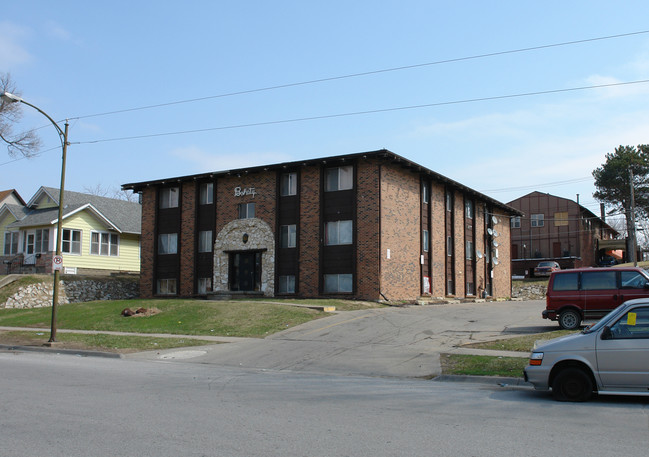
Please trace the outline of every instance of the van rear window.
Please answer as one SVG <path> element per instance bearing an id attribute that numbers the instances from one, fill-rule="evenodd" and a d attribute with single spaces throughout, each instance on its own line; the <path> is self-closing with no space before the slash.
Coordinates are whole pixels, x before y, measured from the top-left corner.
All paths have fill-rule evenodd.
<path id="1" fill-rule="evenodd" d="M 558 291 L 577 291 L 578 287 L 578 273 L 563 273 L 561 274 L 555 274 L 554 279 L 553 286 L 553 290 Z"/>

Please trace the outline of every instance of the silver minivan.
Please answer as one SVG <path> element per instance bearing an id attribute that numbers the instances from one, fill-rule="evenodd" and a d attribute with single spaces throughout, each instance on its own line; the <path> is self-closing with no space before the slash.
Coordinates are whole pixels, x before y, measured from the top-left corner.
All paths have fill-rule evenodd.
<path id="1" fill-rule="evenodd" d="M 580 333 L 557 338 L 535 346 L 531 353 L 529 364 L 524 370 L 525 380 L 533 385 L 535 389 L 544 391 L 551 390 L 554 398 L 560 401 L 586 401 L 595 393 L 610 395 L 636 395 L 649 396 L 649 299 L 643 298 L 625 302 L 605 316 L 596 324 L 585 329 Z"/>

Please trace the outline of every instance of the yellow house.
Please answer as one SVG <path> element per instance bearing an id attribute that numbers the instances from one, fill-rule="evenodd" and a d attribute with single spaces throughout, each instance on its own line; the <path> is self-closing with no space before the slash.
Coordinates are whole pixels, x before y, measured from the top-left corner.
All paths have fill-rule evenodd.
<path id="1" fill-rule="evenodd" d="M 140 249 L 141 205 L 137 203 L 69 191 L 65 191 L 63 202 L 62 241 L 63 274 L 108 274 L 116 272 L 140 272 Z M 52 271 L 53 254 L 56 249 L 59 189 L 41 187 L 26 205 L 3 204 L 0 208 L 0 231 L 3 241 L 2 260 L 7 273 L 24 271 L 48 273 Z"/>

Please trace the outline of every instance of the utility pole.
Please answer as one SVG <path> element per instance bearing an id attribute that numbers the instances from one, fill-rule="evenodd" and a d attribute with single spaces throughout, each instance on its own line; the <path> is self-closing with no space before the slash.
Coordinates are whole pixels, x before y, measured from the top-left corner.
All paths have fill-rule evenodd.
<path id="1" fill-rule="evenodd" d="M 634 187 L 634 178 L 633 171 L 631 167 L 629 167 L 630 185 L 630 209 L 631 229 L 629 234 L 630 238 L 631 255 L 630 260 L 632 259 L 634 266 L 638 267 L 637 266 L 637 254 L 636 256 L 637 248 L 636 236 L 635 215 L 635 210 Z"/>

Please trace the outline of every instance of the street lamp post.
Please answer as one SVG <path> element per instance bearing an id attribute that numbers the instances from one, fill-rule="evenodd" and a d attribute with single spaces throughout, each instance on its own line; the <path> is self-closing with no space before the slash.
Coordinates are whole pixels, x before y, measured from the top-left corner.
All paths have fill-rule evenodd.
<path id="1" fill-rule="evenodd" d="M 57 123 L 49 115 L 36 106 L 13 94 L 4 91 L 1 97 L 6 101 L 13 103 L 20 102 L 35 109 L 46 117 L 56 129 L 59 135 L 62 147 L 62 162 L 61 177 L 59 197 L 55 256 L 60 257 L 62 253 L 61 243 L 62 241 L 62 230 L 63 206 L 67 149 L 68 143 L 68 129 L 69 125 L 66 120 L 63 131 Z M 48 342 L 52 343 L 56 342 L 56 316 L 58 301 L 59 289 L 60 269 L 55 267 L 54 272 L 53 297 L 52 305 L 51 334 Z"/>

